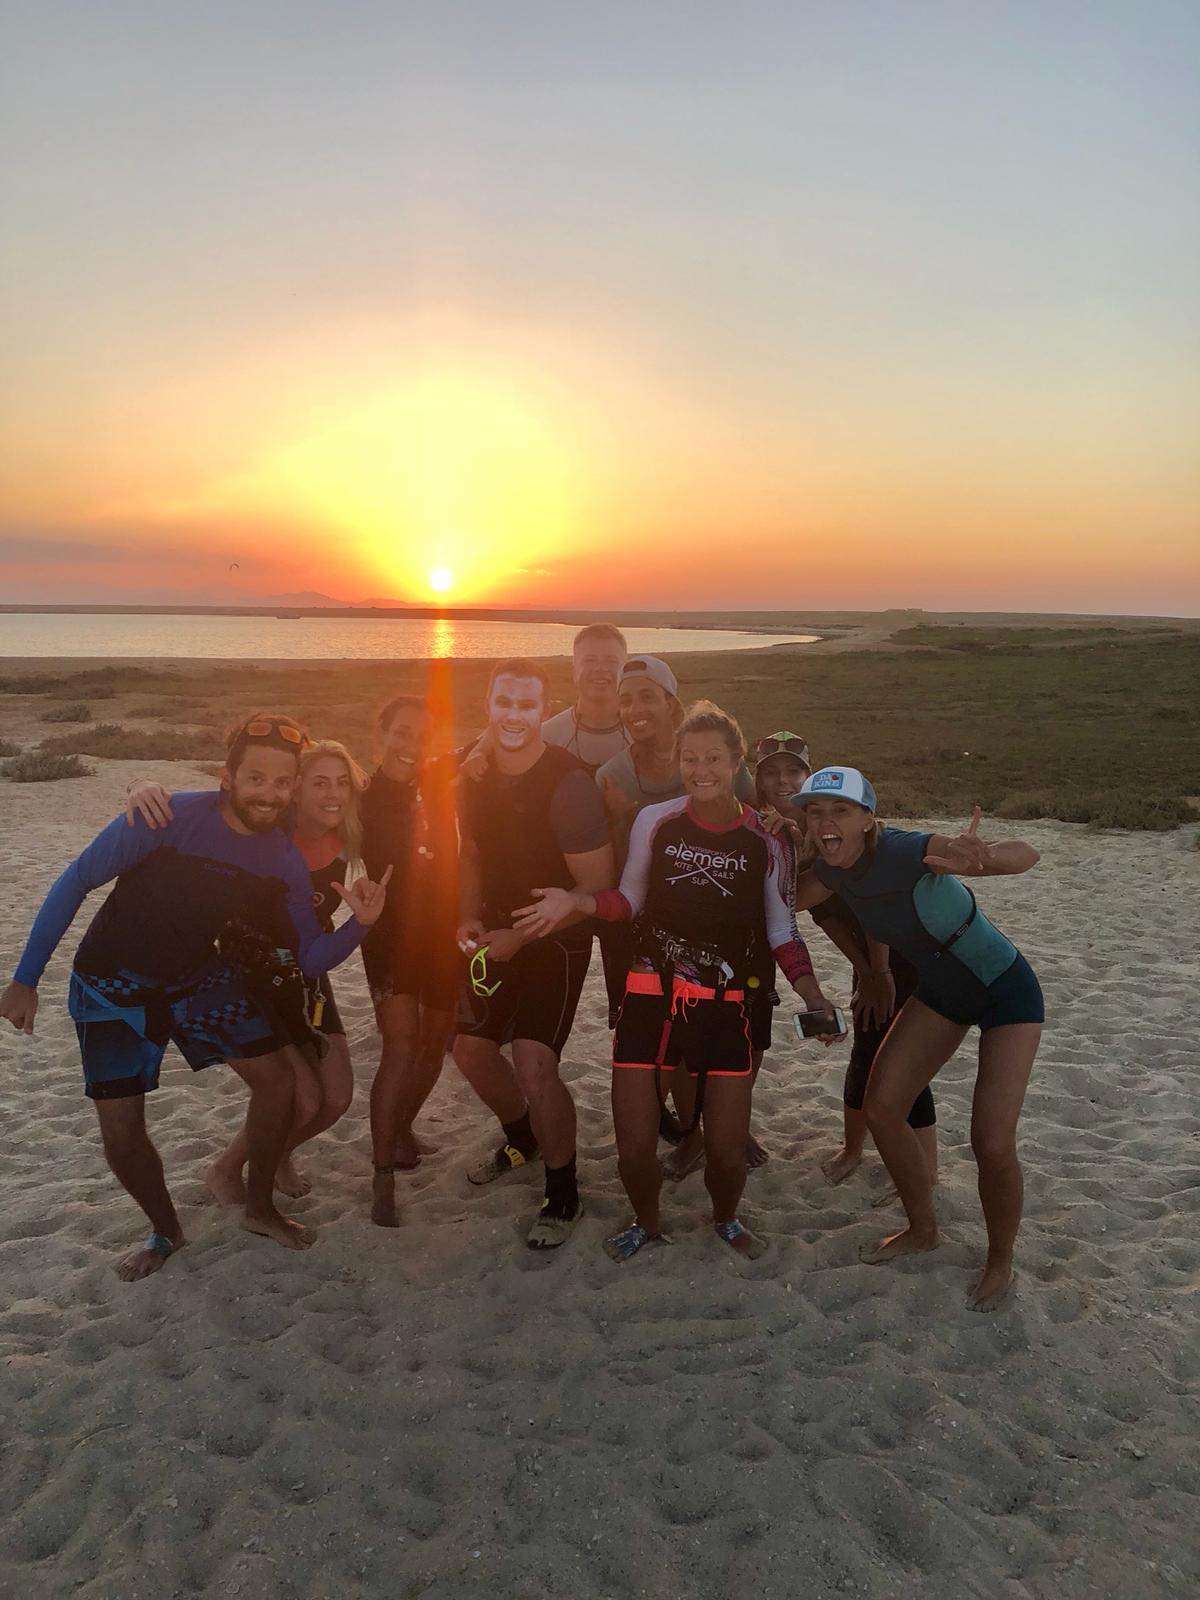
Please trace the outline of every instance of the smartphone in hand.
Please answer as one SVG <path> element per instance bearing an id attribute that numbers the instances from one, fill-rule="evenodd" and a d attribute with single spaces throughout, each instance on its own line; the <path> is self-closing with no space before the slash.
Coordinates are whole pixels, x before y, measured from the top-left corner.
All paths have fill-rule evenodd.
<path id="1" fill-rule="evenodd" d="M 797 1037 L 803 1039 L 833 1035 L 841 1035 L 847 1031 L 847 1023 L 844 1014 L 840 1008 L 835 1007 L 833 1017 L 821 1012 L 795 1012 L 794 1017 L 794 1025 Z"/>

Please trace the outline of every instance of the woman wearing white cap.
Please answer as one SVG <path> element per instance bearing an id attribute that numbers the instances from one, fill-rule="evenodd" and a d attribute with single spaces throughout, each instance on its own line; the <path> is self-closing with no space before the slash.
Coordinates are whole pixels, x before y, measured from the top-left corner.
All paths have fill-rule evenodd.
<path id="1" fill-rule="evenodd" d="M 982 876 L 1022 873 L 1036 864 L 1039 852 L 1023 841 L 984 842 L 978 835 L 979 807 L 965 833 L 957 837 L 881 827 L 875 819 L 875 790 L 861 772 L 849 767 L 825 767 L 806 780 L 794 802 L 803 809 L 818 858 L 797 884 L 795 908 L 810 909 L 836 891 L 872 939 L 900 951 L 918 971 L 917 989 L 900 1010 L 874 1062 L 866 1102 L 867 1123 L 904 1204 L 909 1227 L 862 1253 L 872 1264 L 936 1247 L 939 1241 L 929 1168 L 907 1117 L 914 1100 L 958 1048 L 971 1025 L 980 1027 L 979 1062 L 973 1101 L 971 1138 L 988 1237 L 988 1258 L 969 1301 L 975 1310 L 991 1311 L 1002 1302 L 1013 1279 L 1013 1251 L 1022 1211 L 1023 1183 L 1016 1145 L 1016 1127 L 1044 1022 L 1043 996 L 1026 958 L 979 911 L 972 891 L 951 874 Z"/>

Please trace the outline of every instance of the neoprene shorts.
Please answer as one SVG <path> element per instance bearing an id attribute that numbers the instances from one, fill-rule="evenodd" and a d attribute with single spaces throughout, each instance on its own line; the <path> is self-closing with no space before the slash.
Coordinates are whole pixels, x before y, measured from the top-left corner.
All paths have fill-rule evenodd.
<path id="1" fill-rule="evenodd" d="M 665 996 L 661 979 L 655 972 L 630 972 L 625 997 L 614 1034 L 613 1069 L 670 1070 L 681 1063 L 692 1076 L 747 1077 L 752 1071 L 752 1037 L 743 989 L 727 989 L 719 1000 L 711 988 L 690 984 L 678 975 L 672 980 L 672 995 Z"/>
<path id="2" fill-rule="evenodd" d="M 862 1111 L 872 1066 L 895 1015 L 879 1027 L 854 1019 L 852 1050 L 844 1081 L 843 1096 L 844 1104 L 851 1109 Z M 893 958 L 891 967 L 896 993 L 896 1012 L 916 989 L 917 974 L 907 962 Z M 914 1102 L 907 1119 L 912 1128 L 922 1128 L 936 1125 L 935 1101 L 928 1085 Z M 858 979 L 855 975 L 854 994 L 858 992 Z"/>
<path id="3" fill-rule="evenodd" d="M 428 931 L 423 941 L 418 938 L 415 929 L 407 932 L 396 949 L 385 949 L 381 955 L 378 945 L 363 945 L 363 961 L 372 1000 L 377 1006 L 390 997 L 403 995 L 417 998 L 427 1009 L 454 1012 L 462 976 L 462 960 L 452 928 Z"/>
<path id="4" fill-rule="evenodd" d="M 510 962 L 488 962 L 486 984 L 500 983 L 492 996 L 479 995 L 461 977 L 457 1025 L 458 1034 L 489 1039 L 500 1045 L 515 1040 L 529 1040 L 546 1045 L 558 1056 L 562 1052 L 571 1031 L 591 955 L 591 933 L 583 939 L 565 940 L 551 936 L 524 946 Z"/>
<path id="5" fill-rule="evenodd" d="M 989 985 L 979 984 L 969 1000 L 965 989 L 961 1003 L 939 992 L 936 996 L 928 992 L 922 983 L 916 990 L 917 998 L 944 1017 L 963 1026 L 978 1026 L 983 1033 L 997 1027 L 1025 1023 L 1043 1023 L 1045 1015 L 1043 995 L 1037 978 L 1025 957 L 1018 952 L 1010 966 Z"/>

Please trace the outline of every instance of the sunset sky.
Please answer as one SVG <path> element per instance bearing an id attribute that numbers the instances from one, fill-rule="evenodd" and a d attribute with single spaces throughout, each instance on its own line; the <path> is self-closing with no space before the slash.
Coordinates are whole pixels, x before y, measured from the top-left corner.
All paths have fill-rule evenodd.
<path id="1" fill-rule="evenodd" d="M 1190 0 L 1007 0 L 991 7 L 954 0 L 701 0 L 307 3 L 303 0 L 0 0 L 0 600 L 238 599 L 313 588 L 340 598 L 431 599 L 434 572 L 457 601 L 545 606 L 1002 609 L 1200 614 L 1200 9 Z"/>

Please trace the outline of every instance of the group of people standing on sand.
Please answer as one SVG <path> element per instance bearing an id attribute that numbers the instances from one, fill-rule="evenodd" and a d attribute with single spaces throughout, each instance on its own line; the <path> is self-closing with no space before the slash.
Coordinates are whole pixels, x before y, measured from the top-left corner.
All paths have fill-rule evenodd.
<path id="1" fill-rule="evenodd" d="M 450 1054 L 501 1130 L 495 1148 L 466 1175 L 481 1186 L 541 1159 L 545 1193 L 526 1236 L 531 1250 L 561 1248 L 584 1213 L 576 1169 L 576 1105 L 558 1070 L 596 941 L 602 957 L 612 1031 L 612 1103 L 619 1171 L 632 1217 L 603 1247 L 620 1262 L 661 1241 L 660 1188 L 702 1166 L 717 1238 L 746 1258 L 768 1248 L 738 1215 L 748 1169 L 767 1158 L 751 1129 L 751 1098 L 783 982 L 801 998 L 803 1032 L 833 1044 L 849 1026 L 818 985 L 795 915 L 806 910 L 852 963 L 854 1039 L 844 1087 L 845 1140 L 823 1169 L 838 1184 L 858 1166 L 869 1131 L 895 1184 L 908 1226 L 862 1252 L 873 1263 L 936 1247 L 937 1130 L 930 1082 L 973 1025 L 981 1030 L 971 1132 L 989 1248 L 970 1303 L 991 1310 L 1007 1294 L 1023 1199 L 1015 1128 L 1044 1020 L 1041 991 L 1027 962 L 983 914 L 961 877 L 1026 872 L 1039 858 L 1027 843 L 983 841 L 977 813 L 957 838 L 881 826 L 873 786 L 855 767 L 814 766 L 803 738 L 783 729 L 747 747 L 736 720 L 706 700 L 685 709 L 673 671 L 661 658 L 631 654 L 615 625 L 591 624 L 574 640 L 574 705 L 549 716 L 547 674 L 532 660 L 509 658 L 491 670 L 481 735 L 459 749 L 427 700 L 398 694 L 377 713 L 377 767 L 369 777 L 342 743 L 315 739 L 292 717 L 256 712 L 232 730 L 218 790 L 170 794 L 149 778 L 131 786 L 127 807 L 52 885 L 0 1004 L 0 1016 L 31 1034 L 43 970 L 88 893 L 117 880 L 77 945 L 68 1000 L 109 1166 L 149 1220 L 150 1236 L 117 1267 L 129 1281 L 153 1273 L 186 1242 L 143 1109 L 170 1041 L 194 1070 L 224 1060 L 249 1088 L 245 1124 L 205 1174 L 218 1200 L 241 1207 L 243 1227 L 297 1249 L 313 1237 L 275 1203 L 308 1190 L 294 1153 L 348 1110 L 354 1089 L 350 1058 L 329 972 L 361 947 L 382 1046 L 370 1096 L 374 1223 L 398 1226 L 395 1176 L 423 1159 L 413 1124 Z"/>

